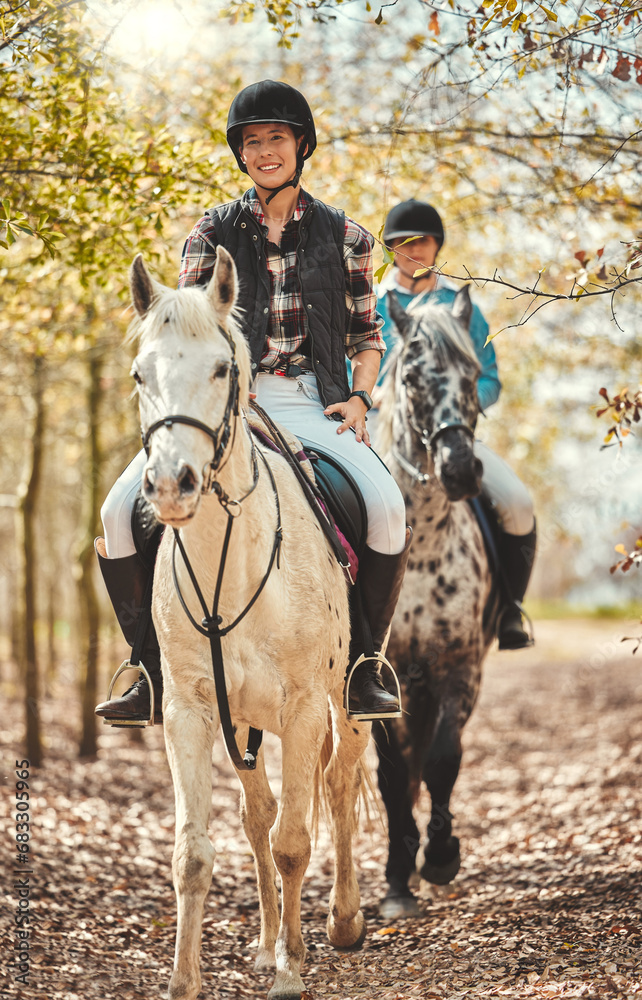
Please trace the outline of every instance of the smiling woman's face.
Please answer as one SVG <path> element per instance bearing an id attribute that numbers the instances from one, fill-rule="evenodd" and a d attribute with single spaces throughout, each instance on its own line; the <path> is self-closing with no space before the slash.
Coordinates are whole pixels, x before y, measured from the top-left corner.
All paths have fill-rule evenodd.
<path id="1" fill-rule="evenodd" d="M 290 126 L 278 123 L 263 123 L 244 126 L 241 150 L 241 157 L 252 180 L 261 187 L 272 189 L 279 186 L 292 179 L 297 169 L 297 141 Z"/>

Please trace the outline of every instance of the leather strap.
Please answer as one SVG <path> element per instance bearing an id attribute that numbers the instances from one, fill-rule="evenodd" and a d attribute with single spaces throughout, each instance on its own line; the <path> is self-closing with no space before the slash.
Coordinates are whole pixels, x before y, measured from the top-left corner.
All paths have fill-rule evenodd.
<path id="1" fill-rule="evenodd" d="M 270 465 L 261 454 L 269 475 L 275 497 L 277 526 L 268 567 L 254 595 L 240 614 L 228 626 L 221 628 L 221 619 L 218 609 L 225 567 L 235 515 L 232 511 L 236 508 L 224 503 L 228 519 L 222 546 L 211 614 L 208 608 L 183 544 L 179 531 L 174 528 L 174 548 L 172 562 L 173 581 L 179 600 L 191 624 L 203 635 L 209 638 L 214 680 L 221 725 L 228 753 L 238 770 L 252 770 L 256 768 L 256 759 L 262 740 L 262 732 L 250 726 L 246 752 L 242 758 L 236 743 L 234 726 L 232 721 L 227 694 L 221 639 L 235 628 L 255 603 L 267 582 L 275 562 L 278 568 L 282 533 L 279 495 Z M 200 625 L 190 612 L 181 591 L 176 570 L 175 557 L 176 546 L 179 549 L 204 615 Z"/>
<path id="2" fill-rule="evenodd" d="M 323 504 L 323 498 L 317 486 L 313 484 L 303 470 L 297 457 L 291 450 L 288 443 L 282 434 L 278 426 L 253 399 L 249 404 L 263 421 L 277 442 L 284 456 L 294 473 L 335 555 L 347 578 L 352 582 L 349 570 L 349 557 L 339 539 L 333 519 L 325 510 Z"/>
<path id="3" fill-rule="evenodd" d="M 148 579 L 145 588 L 143 597 L 142 606 L 137 622 L 132 649 L 129 659 L 130 664 L 133 668 L 139 665 L 147 637 L 148 631 L 152 621 L 152 601 L 153 579 L 153 571 L 148 574 Z"/>

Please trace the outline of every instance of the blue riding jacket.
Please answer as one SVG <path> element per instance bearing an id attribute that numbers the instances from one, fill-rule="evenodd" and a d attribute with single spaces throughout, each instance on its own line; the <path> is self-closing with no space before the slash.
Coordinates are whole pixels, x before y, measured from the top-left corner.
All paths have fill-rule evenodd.
<path id="1" fill-rule="evenodd" d="M 469 331 L 482 370 L 478 380 L 478 394 L 480 409 L 485 410 L 498 400 L 501 389 L 501 383 L 499 379 L 495 351 L 492 343 L 486 344 L 489 326 L 477 305 L 473 304 L 473 310 Z M 390 284 L 386 283 L 383 287 L 379 285 L 377 310 L 384 318 L 382 333 L 387 350 L 392 350 L 398 336 L 396 327 L 389 315 L 386 300 Z M 453 304 L 456 294 L 456 289 L 444 285 L 425 295 L 423 299 L 438 303 Z M 403 308 L 406 310 L 415 297 L 410 291 L 405 291 L 395 284 L 394 289 Z M 382 378 L 385 371 L 385 357 L 381 368 L 377 384 L 381 384 Z"/>

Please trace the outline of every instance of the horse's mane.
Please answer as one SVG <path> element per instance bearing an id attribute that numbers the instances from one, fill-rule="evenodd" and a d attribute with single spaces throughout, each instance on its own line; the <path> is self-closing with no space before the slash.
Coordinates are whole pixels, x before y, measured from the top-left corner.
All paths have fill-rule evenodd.
<path id="1" fill-rule="evenodd" d="M 427 302 L 414 311 L 410 307 L 407 311 L 411 321 L 416 321 L 418 328 L 425 328 L 431 335 L 431 344 L 436 358 L 442 366 L 455 365 L 463 360 L 474 367 L 478 375 L 482 369 L 470 335 L 453 314 L 449 304 Z M 377 428 L 377 448 L 384 456 L 392 447 L 392 422 L 395 403 L 396 374 L 404 343 L 400 337 L 384 363 L 384 380 L 382 385 Z"/>
<path id="2" fill-rule="evenodd" d="M 187 337 L 209 342 L 215 336 L 220 336 L 218 329 L 212 322 L 212 303 L 205 298 L 205 289 L 197 286 L 173 290 L 155 283 L 155 297 L 149 310 L 142 319 L 136 312 L 127 332 L 127 342 L 138 341 L 141 347 L 152 340 L 162 341 L 166 320 L 170 321 L 172 330 L 183 334 Z M 247 407 L 250 381 L 250 355 L 248 346 L 240 328 L 240 310 L 236 306 L 231 309 L 222 325 L 233 342 L 239 371 L 240 399 L 241 406 Z"/>

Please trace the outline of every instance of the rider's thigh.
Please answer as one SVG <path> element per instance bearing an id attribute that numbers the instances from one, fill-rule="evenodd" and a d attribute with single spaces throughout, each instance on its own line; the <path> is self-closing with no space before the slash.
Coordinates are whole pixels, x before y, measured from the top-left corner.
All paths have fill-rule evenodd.
<path id="1" fill-rule="evenodd" d="M 367 545 L 376 552 L 394 554 L 402 551 L 405 544 L 406 522 L 405 505 L 400 491 L 395 481 L 375 452 L 362 442 L 357 442 L 352 430 L 337 435 L 338 423 L 325 417 L 314 378 L 287 379 L 272 375 L 261 375 L 256 382 L 257 400 L 274 420 L 282 424 L 298 437 L 330 454 L 353 476 L 362 493 L 368 516 Z"/>
<path id="2" fill-rule="evenodd" d="M 131 518 L 135 497 L 141 482 L 142 473 L 146 460 L 145 452 L 141 450 L 117 480 L 108 495 L 101 509 L 101 518 L 103 523 L 107 556 L 112 559 L 128 557 L 136 552 L 131 529 Z"/>

